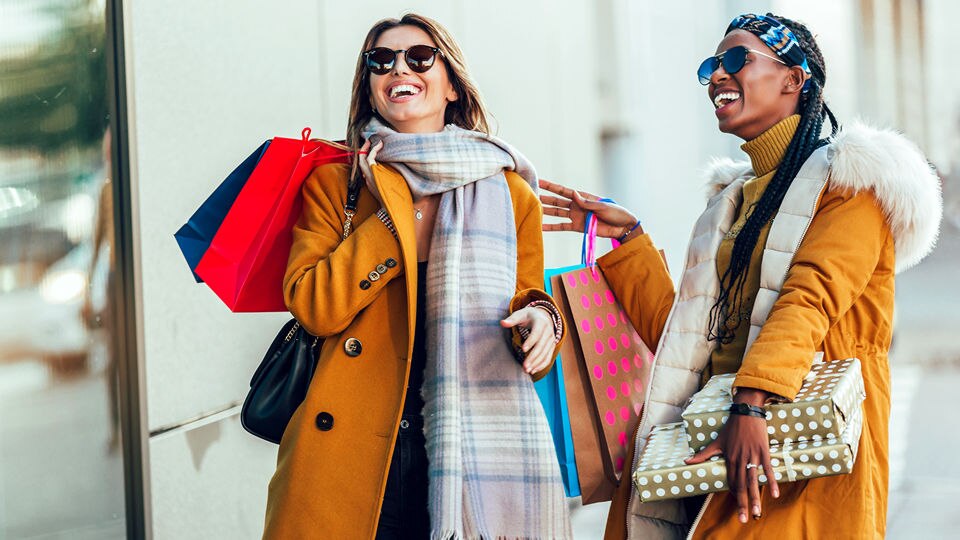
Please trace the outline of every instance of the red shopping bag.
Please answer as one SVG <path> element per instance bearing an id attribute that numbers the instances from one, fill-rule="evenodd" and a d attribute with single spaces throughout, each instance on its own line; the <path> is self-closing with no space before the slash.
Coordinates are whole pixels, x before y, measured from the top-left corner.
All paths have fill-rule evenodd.
<path id="1" fill-rule="evenodd" d="M 321 140 L 309 140 L 310 128 L 304 128 L 301 139 L 276 137 L 272 140 L 234 202 L 208 248 L 196 268 L 196 273 L 233 312 L 260 312 L 287 311 L 282 294 L 282 283 L 292 240 L 291 231 L 302 209 L 301 186 L 314 167 L 330 163 L 348 163 L 352 155 L 349 148 L 340 144 Z"/>

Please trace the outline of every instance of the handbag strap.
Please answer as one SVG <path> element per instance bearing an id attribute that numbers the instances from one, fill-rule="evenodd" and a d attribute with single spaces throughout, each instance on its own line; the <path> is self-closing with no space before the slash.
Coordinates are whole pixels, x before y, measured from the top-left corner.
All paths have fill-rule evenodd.
<path id="1" fill-rule="evenodd" d="M 357 204 L 360 192 L 360 181 L 352 181 L 349 186 L 348 191 L 347 198 L 344 209 L 345 219 L 343 230 L 343 240 L 348 237 L 352 228 L 352 219 L 356 212 Z M 285 337 L 284 341 L 289 342 L 293 337 L 301 326 L 299 321 L 295 321 L 289 332 Z M 314 345 L 316 345 L 318 338 L 314 337 Z"/>
<path id="2" fill-rule="evenodd" d="M 344 209 L 345 219 L 343 230 L 343 239 L 345 240 L 350 234 L 352 227 L 352 220 L 354 215 L 355 215 L 360 192 L 360 181 L 354 180 L 350 183 Z"/>

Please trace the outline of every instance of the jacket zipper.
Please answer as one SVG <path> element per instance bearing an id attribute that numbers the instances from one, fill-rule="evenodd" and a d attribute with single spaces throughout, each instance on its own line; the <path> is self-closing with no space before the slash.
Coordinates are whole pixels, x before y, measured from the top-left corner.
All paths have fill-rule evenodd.
<path id="1" fill-rule="evenodd" d="M 813 220 L 816 209 L 819 205 L 826 186 L 827 182 L 825 179 L 821 186 L 817 196 L 810 210 L 810 218 L 807 222 L 794 250 L 794 257 L 809 228 Z M 696 528 L 713 496 L 712 492 L 707 497 L 704 502 L 688 533 L 687 540 L 692 540 Z M 786 280 L 789 270 L 792 265 L 792 259 L 781 281 L 779 294 Z"/>
<path id="2" fill-rule="evenodd" d="M 703 503 L 701 508 L 692 524 L 689 532 L 687 536 L 687 540 L 692 540 L 696 528 L 704 514 L 706 509 L 714 494 L 710 492 L 707 496 Z"/>
<path id="3" fill-rule="evenodd" d="M 663 328 L 663 333 L 654 356 L 653 364 L 652 364 L 644 398 L 644 403 L 638 425 L 638 429 L 635 439 L 634 455 L 627 475 L 626 481 L 633 483 L 632 477 L 639 461 L 640 451 L 636 443 L 639 437 L 641 428 L 647 415 L 647 411 L 659 357 L 669 326 L 677 307 L 677 296 L 682 288 L 678 286 L 675 295 L 674 301 Z M 626 521 L 626 536 L 627 540 L 632 539 L 632 522 L 630 509 L 632 496 L 628 495 L 626 503 L 625 519 Z M 689 249 L 684 260 L 683 268 L 685 273 L 689 257 Z M 633 494 L 633 487 L 631 484 L 629 493 Z M 694 237 L 691 232 L 690 243 Z M 681 286 L 683 283 L 681 275 Z M 622 477 L 620 481 L 625 481 Z"/>
<path id="4" fill-rule="evenodd" d="M 814 217 L 816 209 L 819 205 L 826 187 L 827 181 L 825 179 L 819 190 L 818 194 L 810 211 L 810 219 L 807 221 L 803 231 L 793 251 L 795 257 L 797 251 L 802 243 Z M 788 265 L 780 284 L 780 291 L 778 291 L 778 298 L 788 275 L 793 262 L 792 258 L 791 261 Z"/>
<path id="5" fill-rule="evenodd" d="M 690 256 L 689 248 L 686 253 L 682 268 L 681 281 L 676 291 L 673 305 L 664 324 L 663 331 L 655 353 L 649 380 L 646 387 L 646 393 L 644 399 L 644 404 L 638 424 L 638 429 L 635 441 L 634 456 L 626 479 L 632 483 L 632 477 L 639 461 L 640 451 L 636 443 L 640 433 L 640 429 L 643 425 L 646 417 L 653 383 L 660 353 L 667 334 L 668 329 L 677 308 L 677 296 L 681 291 L 683 283 L 683 276 L 686 272 Z M 632 522 L 630 508 L 632 496 L 628 495 L 625 514 L 627 540 L 632 539 Z M 693 230 L 688 241 L 688 246 L 693 242 L 696 225 Z M 630 494 L 634 491 L 631 485 Z"/>
<path id="6" fill-rule="evenodd" d="M 643 407 L 638 425 L 638 430 L 637 435 L 639 438 L 640 428 L 643 424 L 646 417 L 652 386 L 655 379 L 655 374 L 661 350 L 666 337 L 667 331 L 677 308 L 677 300 L 676 295 L 679 295 L 683 284 L 683 276 L 686 272 L 688 263 L 690 258 L 690 252 L 688 248 L 685 254 L 685 258 L 682 267 L 681 280 L 676 292 L 674 301 L 663 328 L 663 333 L 654 355 L 654 360 L 646 390 Z M 629 481 L 632 482 L 633 473 L 636 468 L 639 461 L 640 453 L 640 449 L 636 445 L 636 438 L 634 455 L 628 477 Z M 632 521 L 630 517 L 630 498 L 628 495 L 627 508 L 625 514 L 627 537 L 628 540 L 631 538 L 631 527 Z M 688 246 L 692 243 L 696 229 L 696 223 L 688 241 Z M 721 190 L 715 197 L 720 195 L 724 190 Z M 633 486 L 631 486 L 631 494 L 633 490 Z"/>

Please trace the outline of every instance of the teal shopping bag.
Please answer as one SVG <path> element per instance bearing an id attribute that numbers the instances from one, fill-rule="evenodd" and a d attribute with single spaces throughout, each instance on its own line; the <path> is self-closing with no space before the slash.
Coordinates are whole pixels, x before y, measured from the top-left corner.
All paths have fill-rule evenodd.
<path id="1" fill-rule="evenodd" d="M 567 497 L 582 496 L 576 463 L 573 439 L 561 360 L 559 354 L 550 372 L 534 385 L 543 407 L 550 427 Z M 591 211 L 585 221 L 585 228 L 581 248 L 581 264 L 544 270 L 544 290 L 553 297 L 554 294 L 551 278 L 555 276 L 584 268 L 595 264 L 595 231 L 597 220 Z M 611 199 L 602 198 L 601 202 L 615 202 Z M 614 246 L 618 245 L 614 240 Z"/>
<path id="2" fill-rule="evenodd" d="M 580 496 L 580 489 L 575 458 L 571 429 L 562 369 L 558 354 L 553 367 L 547 375 L 534 384 L 550 427 L 567 498 Z M 551 269 L 546 269 L 544 279 L 546 293 L 553 295 L 550 277 L 584 267 L 580 264 L 568 267 Z"/>

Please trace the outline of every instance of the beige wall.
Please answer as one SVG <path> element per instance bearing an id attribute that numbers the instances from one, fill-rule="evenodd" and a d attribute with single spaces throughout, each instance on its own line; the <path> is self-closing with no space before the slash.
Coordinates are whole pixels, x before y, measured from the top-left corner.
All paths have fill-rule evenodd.
<path id="1" fill-rule="evenodd" d="M 959 4 L 946 0 L 896 2 L 892 0 L 769 2 L 679 0 L 669 4 L 624 0 L 443 2 L 378 0 L 362 3 L 296 0 L 269 6 L 256 0 L 132 2 L 125 4 L 128 76 L 141 285 L 140 297 L 149 425 L 152 430 L 185 423 L 181 428 L 150 440 L 152 527 L 156 538 L 254 538 L 258 532 L 276 448 L 244 434 L 233 411 L 209 416 L 240 401 L 262 352 L 286 316 L 282 314 L 231 314 L 204 286 L 194 284 L 171 235 L 232 168 L 264 139 L 275 135 L 296 136 L 304 125 L 313 127 L 315 136 L 342 137 L 356 53 L 368 27 L 377 19 L 413 9 L 441 20 L 459 40 L 503 136 L 532 158 L 542 177 L 613 197 L 636 212 L 668 256 L 669 266 L 679 274 L 690 229 L 705 200 L 700 170 L 712 154 L 744 158 L 737 138 L 717 132 L 713 108 L 693 74 L 700 61 L 714 50 L 727 21 L 744 10 L 775 11 L 808 23 L 817 35 L 828 62 L 827 100 L 843 122 L 859 116 L 906 129 L 942 167 L 955 156 L 960 81 L 951 63 L 957 58 L 951 24 L 960 14 Z M 889 71 L 895 55 L 894 11 L 924 28 L 911 39 L 923 70 Z M 580 236 L 551 234 L 545 242 L 548 267 L 578 263 Z M 922 77 L 921 98 L 905 104 L 918 92 L 915 82 L 894 82 L 905 75 Z"/>
<path id="2" fill-rule="evenodd" d="M 262 525 L 266 488 L 275 463 L 275 447 L 248 436 L 230 413 L 191 423 L 243 399 L 252 372 L 285 314 L 231 314 L 206 287 L 194 283 L 171 235 L 232 168 L 265 139 L 275 135 L 297 136 L 303 126 L 312 126 L 316 137 L 342 138 L 355 59 L 367 29 L 378 18 L 398 15 L 405 9 L 418 10 L 445 23 L 459 39 L 503 136 L 529 156 L 543 177 L 575 181 L 594 190 L 600 182 L 598 98 L 594 72 L 594 20 L 590 2 L 567 2 L 561 11 L 548 1 L 516 3 L 500 0 L 486 3 L 388 2 L 347 3 L 300 0 L 269 6 L 256 0 L 196 2 L 131 2 L 125 5 L 129 98 L 139 234 L 143 347 L 146 370 L 148 421 L 151 430 L 186 423 L 174 432 L 152 438 L 149 447 L 153 531 L 156 538 L 254 538 Z M 570 264 L 579 257 L 579 246 L 553 236 L 548 241 L 548 264 Z"/>

